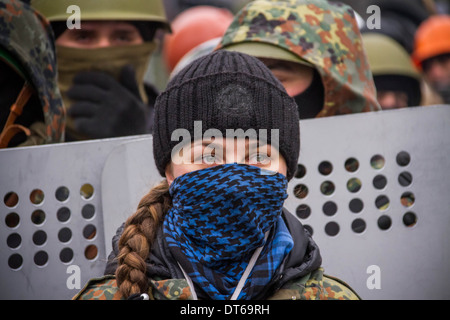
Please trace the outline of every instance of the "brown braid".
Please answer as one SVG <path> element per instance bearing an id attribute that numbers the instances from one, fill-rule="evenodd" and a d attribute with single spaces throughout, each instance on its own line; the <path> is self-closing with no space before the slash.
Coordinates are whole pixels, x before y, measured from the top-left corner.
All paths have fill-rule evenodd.
<path id="1" fill-rule="evenodd" d="M 120 292 L 124 298 L 128 298 L 131 294 L 147 293 L 149 285 L 146 275 L 146 266 L 145 259 L 147 258 L 155 238 L 158 227 L 162 221 L 163 216 L 171 208 L 171 199 L 168 191 L 170 187 L 165 179 L 158 185 L 150 190 L 141 200 L 135 213 L 127 219 L 124 230 L 119 242 L 118 267 L 116 271 L 116 278 Z"/>

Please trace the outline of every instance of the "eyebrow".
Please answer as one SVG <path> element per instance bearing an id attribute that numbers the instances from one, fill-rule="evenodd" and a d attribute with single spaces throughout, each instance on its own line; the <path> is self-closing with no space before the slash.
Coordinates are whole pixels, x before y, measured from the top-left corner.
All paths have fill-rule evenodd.
<path id="1" fill-rule="evenodd" d="M 249 142 L 250 141 L 246 140 L 245 145 L 246 152 L 247 152 L 252 148 L 259 148 L 267 146 L 269 146 L 270 145 L 266 142 L 262 142 L 258 140 Z M 212 141 L 202 141 L 202 143 L 201 145 L 197 144 L 192 145 L 192 147 L 201 146 L 205 147 L 209 147 L 212 149 L 220 149 L 224 147 L 224 145 L 215 143 Z"/>
<path id="2" fill-rule="evenodd" d="M 292 70 L 292 67 L 291 67 L 287 64 L 283 62 L 279 61 L 275 61 L 273 62 L 269 62 L 265 65 L 271 70 L 275 70 L 273 69 L 279 70 L 288 71 Z"/>

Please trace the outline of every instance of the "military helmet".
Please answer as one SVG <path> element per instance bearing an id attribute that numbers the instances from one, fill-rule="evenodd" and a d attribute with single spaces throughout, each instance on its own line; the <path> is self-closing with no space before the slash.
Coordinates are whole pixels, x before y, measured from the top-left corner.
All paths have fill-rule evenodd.
<path id="1" fill-rule="evenodd" d="M 81 12 L 81 18 L 84 20 L 111 20 L 144 21 L 161 23 L 166 29 L 170 28 L 165 12 L 162 0 L 72 0 L 32 0 L 31 3 L 34 8 L 42 13 L 50 22 L 65 21 L 73 14 L 69 7 L 75 5 L 79 7 Z"/>
<path id="2" fill-rule="evenodd" d="M 401 75 L 411 77 L 420 80 L 421 77 L 419 72 L 414 65 L 407 51 L 398 43 L 393 39 L 383 34 L 372 32 L 362 34 L 363 42 L 364 46 L 372 72 L 374 76 L 383 75 Z"/>
<path id="3" fill-rule="evenodd" d="M 443 15 L 436 15 L 432 16 L 423 22 L 419 27 L 415 35 L 415 48 L 412 56 L 415 62 L 420 67 L 423 61 L 439 55 L 450 53 L 450 39 L 449 35 L 450 29 L 450 15 Z"/>

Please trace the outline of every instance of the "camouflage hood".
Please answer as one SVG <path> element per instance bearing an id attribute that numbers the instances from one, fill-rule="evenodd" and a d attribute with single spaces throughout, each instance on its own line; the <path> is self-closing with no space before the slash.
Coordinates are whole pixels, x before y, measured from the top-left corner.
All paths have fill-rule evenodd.
<path id="1" fill-rule="evenodd" d="M 364 51 L 360 33 L 353 11 L 349 6 L 338 3 L 328 2 L 324 0 L 289 0 L 283 1 L 255 0 L 243 8 L 237 15 L 225 34 L 218 48 L 230 49 L 239 44 L 254 42 L 261 43 L 280 48 L 288 54 L 297 56 L 308 65 L 314 66 L 321 76 L 325 92 L 324 107 L 317 117 L 381 110 L 376 98 L 376 91 L 371 71 Z"/>
<path id="2" fill-rule="evenodd" d="M 57 70 L 55 54 L 54 38 L 48 21 L 28 4 L 24 1 L 14 0 L 0 0 L 0 49 L 4 50 L 11 54 L 20 64 L 26 75 L 39 96 L 39 100 L 43 109 L 43 113 L 45 121 L 47 143 L 63 141 L 64 135 L 65 113 L 61 96 L 57 84 Z"/>

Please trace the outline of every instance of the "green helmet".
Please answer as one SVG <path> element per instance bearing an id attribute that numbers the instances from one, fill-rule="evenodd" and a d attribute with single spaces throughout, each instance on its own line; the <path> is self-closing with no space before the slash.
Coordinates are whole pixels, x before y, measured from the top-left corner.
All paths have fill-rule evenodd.
<path id="1" fill-rule="evenodd" d="M 411 77 L 420 81 L 421 75 L 415 67 L 409 55 L 405 49 L 393 39 L 383 34 L 372 32 L 362 34 L 363 42 L 372 72 L 374 76 L 383 75 L 399 75 Z"/>
<path id="2" fill-rule="evenodd" d="M 75 5 L 80 8 L 81 16 L 82 20 L 117 20 L 140 21 L 144 21 L 161 23 L 166 29 L 170 28 L 165 12 L 162 0 L 72 0 L 32 0 L 31 3 L 34 8 L 42 13 L 50 22 L 61 21 L 65 21 L 73 14 L 69 7 Z"/>

